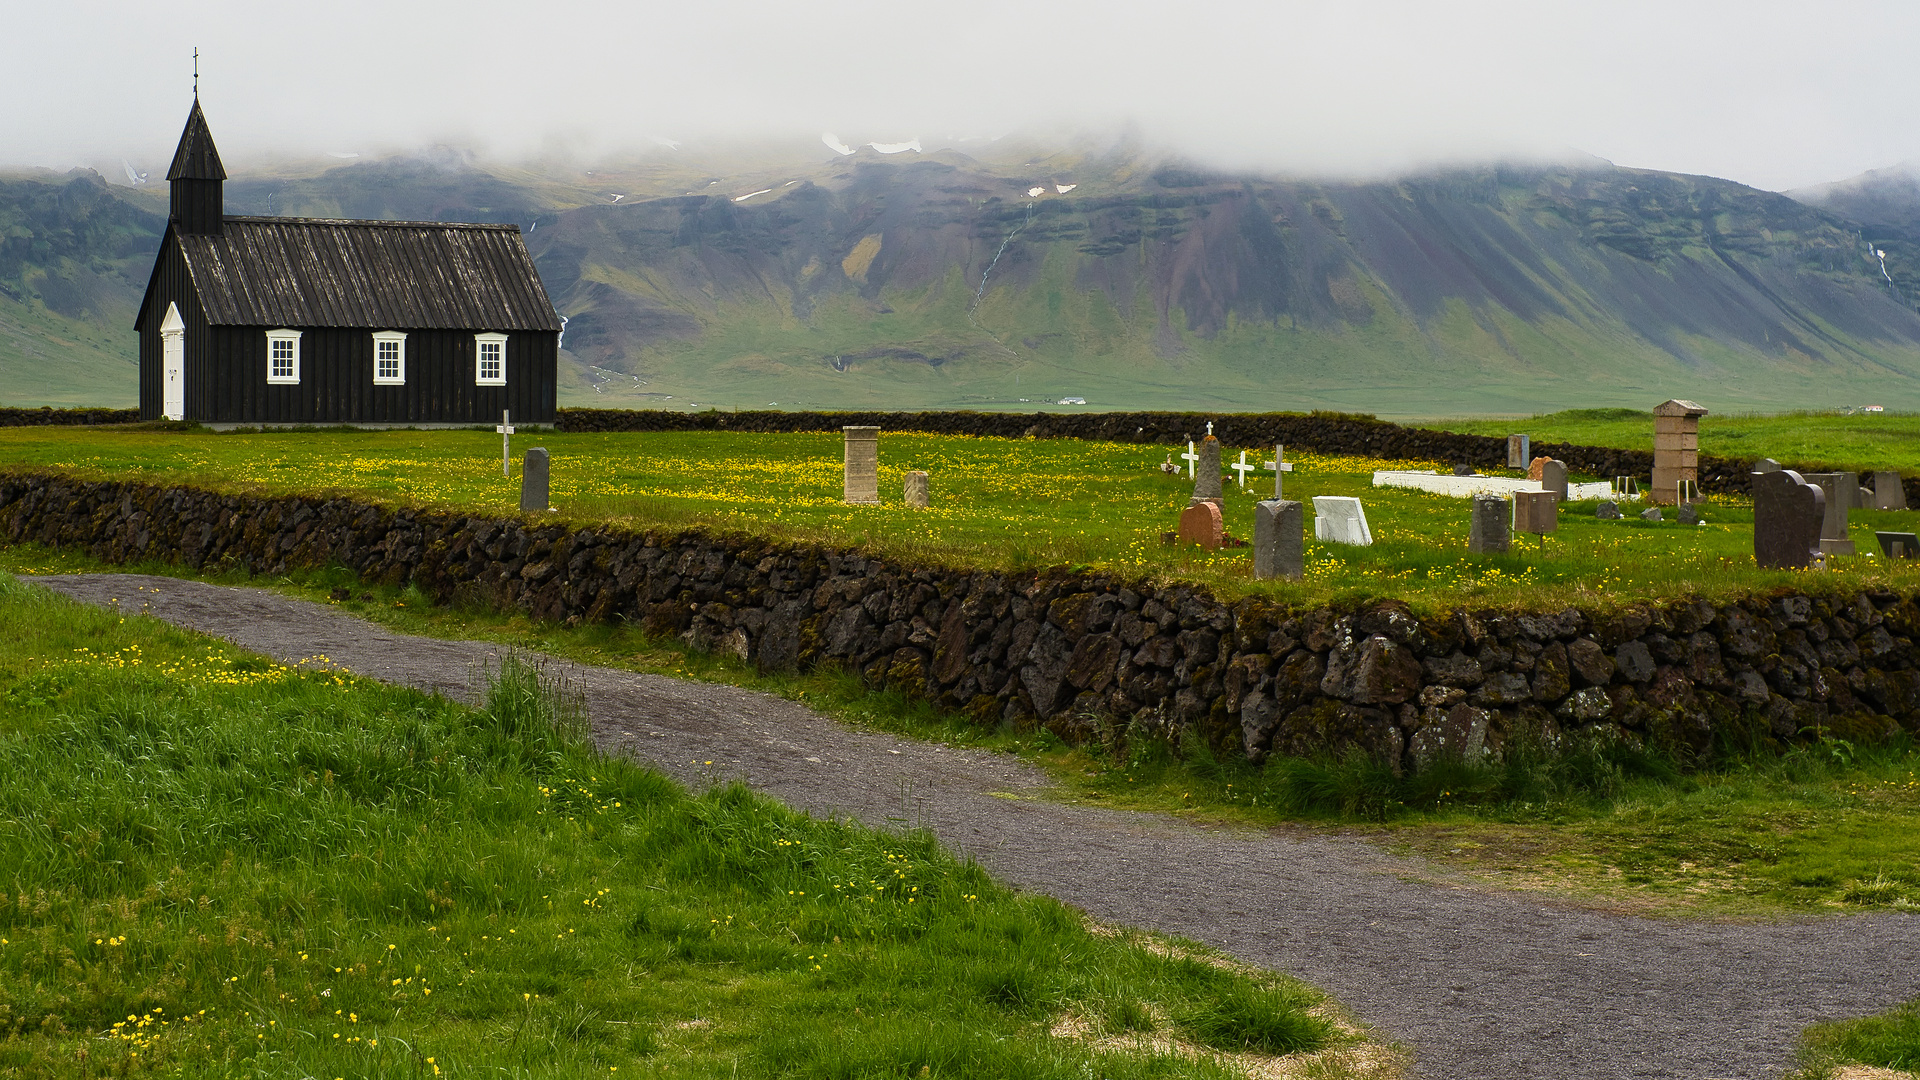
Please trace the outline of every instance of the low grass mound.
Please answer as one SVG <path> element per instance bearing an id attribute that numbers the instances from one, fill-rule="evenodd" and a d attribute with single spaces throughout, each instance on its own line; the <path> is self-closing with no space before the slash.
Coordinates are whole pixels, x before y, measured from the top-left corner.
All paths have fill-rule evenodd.
<path id="1" fill-rule="evenodd" d="M 0 874 L 0 1074 L 11 1076 L 675 1076 L 1229 1077 L 1289 1054 L 1316 1075 L 1362 1075 L 1341 1056 L 1363 1047 L 1312 988 L 1221 964 L 1199 947 L 1098 930 L 1052 899 L 1014 894 L 941 851 L 931 838 L 810 819 L 731 786 L 692 795 L 652 770 L 590 750 L 577 704 L 528 663 L 508 661 L 477 709 L 327 671 L 323 660 L 293 669 L 154 621 L 84 608 L 0 577 Z"/>
<path id="2" fill-rule="evenodd" d="M 1802 1070 L 1796 1075 L 1801 1080 L 1822 1080 L 1841 1075 L 1848 1066 L 1866 1066 L 1871 1068 L 1901 1070 L 1909 1074 L 1920 1073 L 1920 998 L 1887 1011 L 1866 1017 L 1815 1026 L 1804 1034 L 1801 1047 Z"/>

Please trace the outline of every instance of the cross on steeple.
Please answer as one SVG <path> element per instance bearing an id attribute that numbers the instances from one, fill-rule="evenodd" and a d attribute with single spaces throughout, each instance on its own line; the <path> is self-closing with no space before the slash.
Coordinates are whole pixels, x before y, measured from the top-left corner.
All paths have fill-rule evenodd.
<path id="1" fill-rule="evenodd" d="M 193 51 L 193 93 L 196 103 L 198 96 L 198 51 L 196 46 Z"/>

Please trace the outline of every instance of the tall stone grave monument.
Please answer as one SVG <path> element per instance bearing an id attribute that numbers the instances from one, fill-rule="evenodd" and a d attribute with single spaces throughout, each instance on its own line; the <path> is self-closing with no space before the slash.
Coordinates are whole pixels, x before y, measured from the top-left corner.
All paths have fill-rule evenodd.
<path id="1" fill-rule="evenodd" d="M 1752 474 L 1750 478 L 1754 504 L 1754 558 L 1760 568 L 1795 569 L 1807 567 L 1820 550 L 1822 528 L 1827 512 L 1825 494 L 1821 487 L 1808 483 L 1796 471 L 1777 469 Z"/>
<path id="2" fill-rule="evenodd" d="M 844 441 L 843 496 L 845 502 L 851 504 L 876 505 L 880 502 L 877 485 L 878 441 L 879 428 L 875 426 L 845 426 L 843 430 Z"/>
<path id="3" fill-rule="evenodd" d="M 1821 553 L 1829 555 L 1856 555 L 1855 545 L 1848 537 L 1849 510 L 1857 497 L 1857 476 L 1850 472 L 1806 473 L 1803 482 L 1817 486 L 1823 493 L 1823 517 L 1817 546 Z"/>
<path id="4" fill-rule="evenodd" d="M 1530 462 L 1530 436 L 1522 434 L 1512 434 L 1507 437 L 1507 469 L 1522 469 L 1527 468 Z"/>
<path id="5" fill-rule="evenodd" d="M 929 507 L 929 477 L 925 471 L 914 470 L 906 473 L 903 490 L 903 499 L 906 507 L 923 509 Z"/>
<path id="6" fill-rule="evenodd" d="M 1298 501 L 1271 499 L 1257 503 L 1254 512 L 1253 564 L 1256 579 L 1283 578 L 1299 580 L 1304 574 L 1304 520 L 1302 504 Z"/>
<path id="7" fill-rule="evenodd" d="M 1518 491 L 1513 494 L 1513 531 L 1531 533 L 1543 535 L 1557 531 L 1557 509 L 1560 500 L 1550 491 Z"/>
<path id="8" fill-rule="evenodd" d="M 1709 411 L 1695 402 L 1673 399 L 1655 407 L 1654 461 L 1648 499 L 1655 504 L 1673 504 L 1677 502 L 1680 483 L 1686 481 L 1698 484 L 1698 425 L 1700 417 Z"/>
<path id="9" fill-rule="evenodd" d="M 524 457 L 520 506 L 521 512 L 546 512 L 549 508 L 549 452 L 544 448 L 537 447 L 528 450 Z"/>
<path id="10" fill-rule="evenodd" d="M 1221 444 L 1211 432 L 1209 423 L 1209 432 L 1198 447 L 1198 459 L 1195 465 L 1195 479 L 1191 502 L 1207 501 L 1217 508 L 1223 508 L 1224 503 L 1222 483 Z"/>
<path id="11" fill-rule="evenodd" d="M 1875 471 L 1874 476 L 1874 508 L 1880 510 L 1904 510 L 1908 508 L 1901 476 L 1897 471 Z"/>
<path id="12" fill-rule="evenodd" d="M 1568 471 L 1565 463 L 1556 459 L 1549 459 L 1543 465 L 1541 479 L 1544 491 L 1554 494 L 1557 501 L 1564 502 L 1568 500 Z"/>
<path id="13" fill-rule="evenodd" d="M 1507 499 L 1500 496 L 1482 493 L 1474 495 L 1468 549 L 1472 553 L 1503 554 L 1510 550 L 1511 508 Z"/>

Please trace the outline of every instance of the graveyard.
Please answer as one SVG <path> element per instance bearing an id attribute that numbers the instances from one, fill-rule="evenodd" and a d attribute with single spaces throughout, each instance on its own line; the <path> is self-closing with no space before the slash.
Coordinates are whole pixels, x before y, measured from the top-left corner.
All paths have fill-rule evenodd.
<path id="1" fill-rule="evenodd" d="M 253 493 L 339 494 L 395 505 L 509 514 L 518 510 L 524 454 L 538 445 L 549 453 L 551 521 L 676 530 L 695 528 L 860 549 L 944 566 L 998 569 L 1084 568 L 1132 578 L 1191 582 L 1225 597 L 1257 593 L 1304 606 L 1345 598 L 1392 596 L 1429 610 L 1465 602 L 1517 607 L 1596 605 L 1687 595 L 1725 597 L 1780 587 L 1831 592 L 1920 581 L 1920 563 L 1881 558 L 1874 531 L 1914 531 L 1908 512 L 1853 509 L 1848 519 L 1859 555 L 1832 558 L 1820 576 L 1754 565 L 1752 501 L 1742 496 L 1707 495 L 1700 503 L 1700 524 L 1682 524 L 1671 506 L 1659 522 L 1640 519 L 1646 502 L 1626 500 L 1619 521 L 1598 517 L 1603 499 L 1581 498 L 1554 506 L 1552 533 L 1516 532 L 1506 553 L 1470 550 L 1474 500 L 1375 484 L 1375 473 L 1431 471 L 1451 479 L 1452 464 L 1288 452 L 1285 496 L 1303 502 L 1303 578 L 1291 581 L 1255 579 L 1252 549 L 1167 543 L 1195 490 L 1181 446 L 1149 446 L 1062 439 L 999 439 L 884 432 L 879 436 L 873 505 L 848 504 L 843 497 L 843 439 L 829 434 L 529 432 L 513 436 L 512 478 L 502 477 L 501 436 L 481 431 L 170 432 L 16 427 L 0 429 L 0 452 L 17 467 Z M 1243 541 L 1254 538 L 1256 504 L 1273 496 L 1272 448 L 1222 446 L 1222 531 Z M 1373 543 L 1363 546 L 1317 540 L 1315 498 L 1359 499 Z M 927 507 L 909 507 L 903 496 L 908 472 L 926 472 Z M 1525 472 L 1484 470 L 1511 479 Z"/>

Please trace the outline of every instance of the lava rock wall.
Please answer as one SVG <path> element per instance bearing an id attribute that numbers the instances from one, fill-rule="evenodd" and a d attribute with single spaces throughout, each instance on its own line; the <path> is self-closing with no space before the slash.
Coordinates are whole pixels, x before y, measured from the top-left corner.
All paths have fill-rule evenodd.
<path id="1" fill-rule="evenodd" d="M 1097 573 L 975 571 L 905 564 L 845 550 L 702 532 L 629 531 L 375 506 L 352 500 L 222 494 L 187 488 L 15 472 L 0 476 L 0 538 L 82 550 L 111 564 L 154 560 L 267 574 L 340 565 L 383 585 L 413 584 L 440 602 L 522 612 L 553 622 L 621 620 L 774 670 L 836 664 L 989 724 L 1041 725 L 1070 740 L 1162 737 L 1252 759 L 1359 749 L 1407 770 L 1440 756 L 1492 754 L 1521 732 L 1552 741 L 1579 731 L 1699 756 L 1717 744 L 1780 745 L 1825 735 L 1872 741 L 1920 731 L 1920 603 L 1886 591 L 1843 597 L 1777 595 L 1718 605 L 1693 599 L 1611 613 L 1462 611 L 1422 618 L 1391 600 L 1354 609 L 1296 609 L 1258 597 L 1227 604 L 1192 586 L 1154 587 Z"/>

